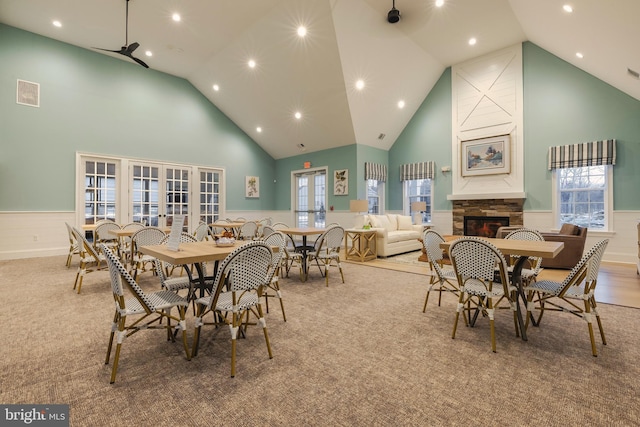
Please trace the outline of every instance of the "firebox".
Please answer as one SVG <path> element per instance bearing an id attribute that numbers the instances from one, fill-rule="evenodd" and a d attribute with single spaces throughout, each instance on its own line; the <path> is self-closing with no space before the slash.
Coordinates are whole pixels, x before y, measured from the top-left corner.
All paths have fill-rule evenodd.
<path id="1" fill-rule="evenodd" d="M 505 226 L 509 226 L 509 217 L 485 216 L 464 216 L 464 236 L 476 236 L 494 238 L 499 227 Z"/>

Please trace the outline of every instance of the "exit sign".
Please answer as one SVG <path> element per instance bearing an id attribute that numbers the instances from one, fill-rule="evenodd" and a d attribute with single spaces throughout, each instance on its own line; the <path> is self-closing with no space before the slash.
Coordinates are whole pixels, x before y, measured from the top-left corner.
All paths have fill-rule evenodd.
<path id="1" fill-rule="evenodd" d="M 306 169 L 311 168 L 311 162 L 308 161 L 303 163 L 303 167 Z"/>

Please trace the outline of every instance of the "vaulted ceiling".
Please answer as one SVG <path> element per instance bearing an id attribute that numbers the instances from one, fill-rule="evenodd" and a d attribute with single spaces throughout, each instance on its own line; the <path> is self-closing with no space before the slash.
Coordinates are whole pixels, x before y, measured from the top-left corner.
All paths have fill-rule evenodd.
<path id="1" fill-rule="evenodd" d="M 128 43 L 137 42 L 141 45 L 133 54 L 153 68 L 188 80 L 275 159 L 357 143 L 389 150 L 446 67 L 527 40 L 640 100 L 640 81 L 634 72 L 640 72 L 640 51 L 636 45 L 640 37 L 640 0 L 489 0 L 445 0 L 440 8 L 434 0 L 395 0 L 402 19 L 396 23 L 386 22 L 393 0 L 129 0 Z M 122 55 L 91 49 L 97 47 L 118 50 L 125 44 L 125 20 L 126 0 L 0 0 L 0 22 L 138 65 Z M 296 33 L 299 26 L 307 27 L 304 38 Z M 565 3 L 573 7 L 572 14 L 562 10 Z M 365 84 L 360 90 L 355 85 L 359 79 Z M 180 14 L 180 21 L 171 20 L 174 13 Z M 467 43 L 473 36 L 477 41 L 474 46 Z M 255 68 L 247 66 L 250 59 L 255 60 Z M 60 28 L 51 24 L 55 19 L 61 23 Z"/>

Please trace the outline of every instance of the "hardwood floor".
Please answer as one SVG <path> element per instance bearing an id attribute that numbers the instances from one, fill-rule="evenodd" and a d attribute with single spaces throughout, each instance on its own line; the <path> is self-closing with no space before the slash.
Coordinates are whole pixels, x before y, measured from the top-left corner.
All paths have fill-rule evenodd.
<path id="1" fill-rule="evenodd" d="M 612 263 L 603 262 L 600 268 L 598 282 L 596 289 L 596 300 L 599 302 L 637 308 L 640 308 L 640 277 L 636 272 L 636 266 L 632 264 Z M 419 274 L 431 274 L 429 269 L 428 264 L 420 265 L 410 265 L 395 263 L 385 259 L 378 258 L 378 259 L 366 262 L 363 264 L 373 267 L 383 268 Z M 562 281 L 568 274 L 570 270 L 549 269 L 545 269 L 539 274 L 539 279 L 545 279 L 557 281 Z"/>

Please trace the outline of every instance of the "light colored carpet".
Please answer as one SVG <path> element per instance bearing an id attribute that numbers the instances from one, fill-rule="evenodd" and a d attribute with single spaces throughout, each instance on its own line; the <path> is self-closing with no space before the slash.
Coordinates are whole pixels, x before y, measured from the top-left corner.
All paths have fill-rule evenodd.
<path id="1" fill-rule="evenodd" d="M 75 272 L 64 267 L 65 256 L 34 259 L 0 262 L 0 289 L 4 305 L 0 382 L 0 403 L 70 403 L 72 426 L 208 426 L 214 424 L 249 426 L 417 426 L 503 424 L 523 426 L 614 425 L 637 425 L 640 414 L 636 396 L 640 395 L 640 310 L 600 304 L 608 345 L 598 344 L 599 357 L 592 358 L 585 321 L 562 313 L 547 313 L 540 328 L 530 328 L 528 343 L 515 337 L 510 312 L 497 312 L 497 353 L 491 353 L 487 320 L 480 318 L 475 328 L 461 327 L 455 341 L 450 338 L 456 302 L 445 294 L 442 307 L 430 304 L 425 314 L 421 312 L 426 289 L 426 276 L 344 263 L 346 284 L 340 283 L 338 271 L 331 270 L 328 288 L 315 268 L 308 283 L 289 278 L 282 283 L 288 320 L 285 324 L 276 303 L 267 317 L 274 358 L 269 360 L 261 331 L 254 326 L 238 344 L 237 377 L 229 378 L 230 349 L 228 329 L 204 330 L 199 355 L 188 363 L 179 343 L 167 342 L 162 331 L 143 331 L 124 341 L 117 382 L 109 385 L 110 367 L 103 363 L 114 308 L 106 271 L 88 274 L 80 296 L 71 291 Z M 158 289 L 158 279 L 146 274 L 140 280 L 145 289 Z M 190 340 L 194 321 L 190 313 L 188 322 Z"/>

